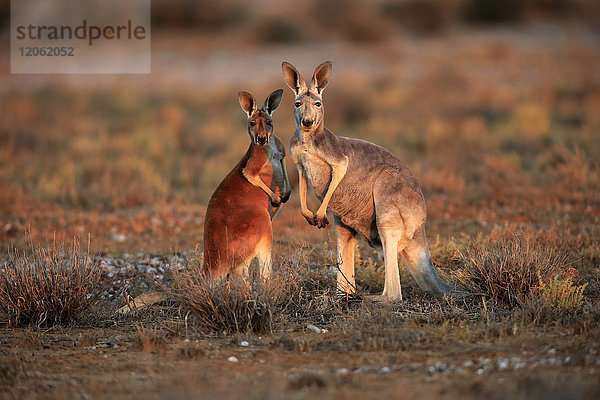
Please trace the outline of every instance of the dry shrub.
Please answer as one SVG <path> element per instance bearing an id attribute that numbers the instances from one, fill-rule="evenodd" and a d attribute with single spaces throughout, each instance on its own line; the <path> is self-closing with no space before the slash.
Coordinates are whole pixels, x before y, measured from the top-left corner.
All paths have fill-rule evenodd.
<path id="1" fill-rule="evenodd" d="M 79 240 L 75 239 L 69 249 L 65 250 L 64 244 L 55 242 L 48 248 L 33 248 L 30 255 L 13 250 L 9 250 L 9 259 L 0 270 L 0 312 L 5 315 L 6 321 L 10 326 L 67 324 L 76 321 L 95 305 L 100 288 L 101 270 L 96 262 L 90 259 L 89 255 L 81 256 Z"/>
<path id="2" fill-rule="evenodd" d="M 323 288 L 332 287 L 331 282 L 325 282 L 326 278 L 322 273 L 316 273 L 297 257 L 293 256 L 275 269 L 271 277 L 265 280 L 251 273 L 249 277 L 233 275 L 226 279 L 212 279 L 204 274 L 200 262 L 189 262 L 182 271 L 175 272 L 176 288 L 169 291 L 170 296 L 185 311 L 190 313 L 202 328 L 214 332 L 267 332 L 272 333 L 276 325 L 281 322 L 305 324 L 305 322 L 327 324 L 338 314 L 342 306 L 343 298 L 336 296 L 335 290 Z"/>
<path id="3" fill-rule="evenodd" d="M 271 281 L 263 282 L 236 276 L 229 279 L 211 279 L 196 269 L 190 270 L 178 274 L 178 289 L 174 291 L 174 298 L 186 310 L 191 312 L 203 326 L 212 331 L 221 332 L 271 332 L 273 325 L 273 313 L 280 308 L 285 308 L 286 299 L 284 293 L 294 285 L 272 286 Z"/>
<path id="4" fill-rule="evenodd" d="M 553 159 L 547 175 L 554 182 L 560 185 L 560 191 L 563 195 L 575 192 L 598 189 L 600 186 L 600 180 L 598 172 L 590 162 L 590 160 L 577 148 L 572 152 L 563 147 L 557 147 L 552 155 Z"/>
<path id="5" fill-rule="evenodd" d="M 457 259 L 462 264 L 463 268 L 455 272 L 456 276 L 460 283 L 473 292 L 484 294 L 492 298 L 497 305 L 515 306 L 521 303 L 533 295 L 538 295 L 540 291 L 540 286 L 548 284 L 556 275 L 564 271 L 567 263 L 565 254 L 549 246 L 535 242 L 525 237 L 516 236 L 510 239 L 487 243 L 469 243 L 464 250 L 457 250 Z"/>
<path id="6" fill-rule="evenodd" d="M 519 195 L 523 188 L 528 186 L 526 177 L 522 172 L 519 157 L 508 155 L 483 155 L 483 165 L 481 169 L 481 180 L 484 186 L 487 190 L 490 198 L 500 201 L 513 198 Z"/>
<path id="7" fill-rule="evenodd" d="M 568 273 L 565 275 L 556 274 L 549 282 L 544 282 L 540 279 L 539 289 L 545 305 L 559 311 L 571 311 L 579 309 L 583 303 L 583 292 L 588 284 L 579 285 L 575 285 L 573 281 L 573 275 Z"/>
<path id="8" fill-rule="evenodd" d="M 416 173 L 421 179 L 422 186 L 427 192 L 446 193 L 461 193 L 464 191 L 466 184 L 464 176 L 454 173 L 451 166 L 447 166 L 443 168 L 426 168 L 422 170 L 419 168 L 415 168 Z"/>
<path id="9" fill-rule="evenodd" d="M 539 325 L 553 323 L 558 323 L 564 325 L 579 325 L 584 327 L 590 323 L 590 318 L 595 319 L 594 314 L 599 315 L 594 307 L 586 309 L 584 305 L 584 297 L 583 293 L 588 284 L 579 285 L 575 283 L 579 274 L 577 270 L 570 268 L 562 271 L 545 282 L 540 277 L 538 288 L 523 300 L 513 319 L 523 324 L 530 324 Z"/>
<path id="10" fill-rule="evenodd" d="M 520 135 L 525 136 L 523 138 L 537 140 L 545 138 L 549 132 L 551 120 L 550 115 L 550 108 L 541 104 L 533 103 L 527 103 L 517 106 L 514 112 L 514 120 Z"/>
<path id="11" fill-rule="evenodd" d="M 161 351 L 165 348 L 166 344 L 166 336 L 164 332 L 159 329 L 153 328 L 148 328 L 141 325 L 136 325 L 138 335 L 135 343 L 137 348 L 146 353 L 157 353 Z"/>

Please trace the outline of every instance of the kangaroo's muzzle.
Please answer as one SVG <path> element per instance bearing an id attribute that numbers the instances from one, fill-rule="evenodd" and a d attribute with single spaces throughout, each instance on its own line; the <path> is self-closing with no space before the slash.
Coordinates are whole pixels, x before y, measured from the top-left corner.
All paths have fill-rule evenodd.
<path id="1" fill-rule="evenodd" d="M 259 134 L 255 136 L 255 143 L 260 145 L 263 146 L 268 143 L 269 138 L 268 135 L 264 134 Z"/>
<path id="2" fill-rule="evenodd" d="M 304 118 L 303 120 L 302 118 L 302 125 L 307 128 L 310 128 L 312 126 L 313 122 L 313 120 L 312 119 L 308 119 Z"/>

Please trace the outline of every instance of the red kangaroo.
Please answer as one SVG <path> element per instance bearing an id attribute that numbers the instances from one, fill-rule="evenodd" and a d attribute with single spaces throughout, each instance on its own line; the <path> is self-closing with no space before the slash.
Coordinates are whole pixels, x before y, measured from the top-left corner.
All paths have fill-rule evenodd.
<path id="1" fill-rule="evenodd" d="M 248 130 L 251 140 L 248 150 L 240 161 L 221 183 L 213 194 L 209 202 L 205 219 L 204 248 L 205 272 L 215 278 L 225 276 L 233 272 L 246 274 L 253 259 L 257 258 L 261 277 L 266 278 L 271 274 L 272 220 L 280 205 L 288 200 L 291 190 L 285 166 L 285 148 L 281 140 L 273 134 L 272 114 L 278 107 L 281 101 L 283 90 L 279 89 L 269 95 L 260 110 L 252 94 L 245 92 L 239 92 L 239 101 L 242 108 L 247 113 Z"/>

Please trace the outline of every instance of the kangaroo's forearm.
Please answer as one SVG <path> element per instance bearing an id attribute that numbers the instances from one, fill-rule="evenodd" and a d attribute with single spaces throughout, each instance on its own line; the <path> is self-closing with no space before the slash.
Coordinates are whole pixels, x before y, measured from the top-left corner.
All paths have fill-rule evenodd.
<path id="1" fill-rule="evenodd" d="M 317 216 L 325 216 L 328 204 L 335 190 L 345 175 L 347 170 L 348 162 L 348 157 L 344 156 L 344 161 L 336 164 L 330 164 L 332 171 L 332 177 L 329 186 L 321 204 L 316 212 Z"/>
<path id="2" fill-rule="evenodd" d="M 277 201 L 280 197 L 275 193 L 261 180 L 259 176 L 253 175 L 248 173 L 246 169 L 245 168 L 242 172 L 243 176 L 252 184 L 262 189 L 273 201 Z"/>
<path id="3" fill-rule="evenodd" d="M 301 213 L 306 216 L 310 212 L 307 207 L 306 203 L 307 203 L 306 199 L 307 195 L 307 187 L 306 180 L 304 177 L 302 168 L 299 163 L 297 165 L 299 181 L 299 193 Z"/>

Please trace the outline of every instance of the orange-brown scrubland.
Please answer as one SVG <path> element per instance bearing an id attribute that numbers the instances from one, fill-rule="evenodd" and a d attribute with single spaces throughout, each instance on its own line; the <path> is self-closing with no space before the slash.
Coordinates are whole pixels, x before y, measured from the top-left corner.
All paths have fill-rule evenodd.
<path id="1" fill-rule="evenodd" d="M 596 25 L 600 11 L 592 2 L 439 0 L 358 2 L 310 1 L 290 15 L 291 2 L 261 1 L 257 10 L 237 1 L 222 3 L 153 1 L 152 75 L 11 75 L 7 60 L 0 65 L 0 398 L 391 398 L 588 399 L 600 397 L 600 34 Z M 249 280 L 210 281 L 201 276 L 203 224 L 208 198 L 247 149 L 246 119 L 239 109 L 237 92 L 267 93 L 285 86 L 279 65 L 287 59 L 306 72 L 325 59 L 333 60 L 335 72 L 324 96 L 326 124 L 335 134 L 365 139 L 385 147 L 406 163 L 419 179 L 428 206 L 427 235 L 433 259 L 445 280 L 470 290 L 469 297 L 436 299 L 422 292 L 401 266 L 404 300 L 385 304 L 372 299 L 383 290 L 383 258 L 360 240 L 356 262 L 357 295 L 336 296 L 335 242 L 332 229 L 316 230 L 300 214 L 296 187 L 273 221 L 273 279 L 263 282 L 252 273 Z M 274 118 L 275 132 L 286 144 L 294 129 L 292 96 L 288 90 Z M 152 290 L 165 290 L 168 301 L 126 314 L 114 314 L 127 300 Z M 9 60 L 7 1 L 0 6 L 0 53 Z M 288 170 L 293 186 L 298 179 L 288 154 Z"/>

